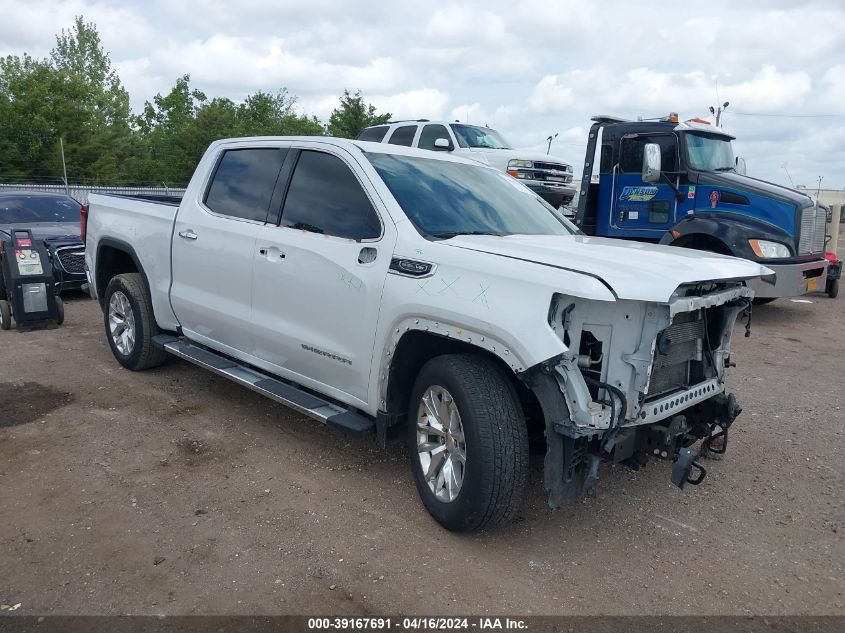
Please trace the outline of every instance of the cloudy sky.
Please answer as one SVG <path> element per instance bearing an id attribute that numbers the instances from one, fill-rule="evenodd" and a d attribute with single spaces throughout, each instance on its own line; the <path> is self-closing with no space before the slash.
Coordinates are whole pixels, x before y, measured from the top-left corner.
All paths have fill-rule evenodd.
<path id="1" fill-rule="evenodd" d="M 458 119 L 497 127 L 518 147 L 543 147 L 549 134 L 560 133 L 551 150 L 580 169 L 590 115 L 604 113 L 627 117 L 656 117 L 675 110 L 683 117 L 709 117 L 708 106 L 729 100 L 723 125 L 737 136 L 736 151 L 747 159 L 749 174 L 784 184 L 794 183 L 814 187 L 821 175 L 823 188 L 845 189 L 845 5 L 842 1 L 746 0 L 742 2 L 590 2 L 582 0 L 451 2 L 353 2 L 337 0 L 177 0 L 138 2 L 115 0 L 0 0 L 0 54 L 46 55 L 54 43 L 54 35 L 80 13 L 95 23 L 136 109 L 157 92 L 167 92 L 177 77 L 189 72 L 193 85 L 211 96 L 228 96 L 236 101 L 257 90 L 272 91 L 284 87 L 299 97 L 299 108 L 325 120 L 343 89 L 361 90 L 367 100 L 397 117 Z"/>

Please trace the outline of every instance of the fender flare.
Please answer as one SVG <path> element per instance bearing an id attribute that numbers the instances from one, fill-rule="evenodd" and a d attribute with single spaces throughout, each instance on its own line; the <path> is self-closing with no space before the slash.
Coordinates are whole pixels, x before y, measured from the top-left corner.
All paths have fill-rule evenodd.
<path id="1" fill-rule="evenodd" d="M 386 339 L 379 362 L 378 387 L 377 393 L 380 406 L 385 406 L 389 384 L 391 366 L 394 354 L 403 336 L 407 333 L 413 331 L 420 331 L 425 332 L 465 343 L 495 355 L 505 363 L 516 375 L 528 369 L 526 364 L 506 343 L 495 337 L 457 324 L 441 321 L 437 321 L 423 317 L 408 317 L 395 324 Z"/>
<path id="2" fill-rule="evenodd" d="M 100 288 L 98 283 L 101 255 L 104 248 L 108 247 L 123 252 L 128 255 L 133 262 L 139 273 L 143 277 L 147 294 L 147 299 L 151 301 L 150 292 L 150 285 L 144 268 L 134 248 L 127 242 L 118 239 L 107 237 L 102 237 L 97 244 L 95 266 L 93 274 L 98 300 L 102 305 L 104 298 L 105 287 Z"/>

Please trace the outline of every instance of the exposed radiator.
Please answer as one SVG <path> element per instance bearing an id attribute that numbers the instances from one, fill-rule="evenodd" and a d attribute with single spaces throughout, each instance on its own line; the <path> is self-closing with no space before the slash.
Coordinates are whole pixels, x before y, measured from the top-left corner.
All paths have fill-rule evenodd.
<path id="1" fill-rule="evenodd" d="M 702 360 L 703 352 L 704 322 L 699 311 L 692 313 L 680 314 L 675 317 L 674 322 L 660 333 L 656 350 L 649 384 L 648 397 L 650 399 L 674 390 L 688 387 L 690 383 L 690 366 L 692 362 Z"/>

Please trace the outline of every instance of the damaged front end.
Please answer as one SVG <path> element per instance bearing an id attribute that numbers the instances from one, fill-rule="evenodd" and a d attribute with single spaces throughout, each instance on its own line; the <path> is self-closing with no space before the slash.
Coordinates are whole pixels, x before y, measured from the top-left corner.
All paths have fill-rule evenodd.
<path id="1" fill-rule="evenodd" d="M 667 304 L 636 301 L 596 302 L 557 294 L 549 309 L 549 323 L 568 351 L 522 373 L 522 378 L 535 394 L 543 410 L 546 427 L 545 485 L 550 494 L 549 503 L 554 508 L 596 492 L 599 463 L 610 460 L 639 470 L 651 457 L 673 461 L 672 481 L 681 487 L 702 482 L 706 472 L 689 446 L 702 439 L 704 449 L 714 453 L 725 451 L 728 429 L 740 411 L 733 395 L 725 393 L 725 374 L 730 362 L 730 342 L 735 321 L 745 311 L 750 321 L 752 291 L 739 282 L 691 284 L 679 287 Z"/>

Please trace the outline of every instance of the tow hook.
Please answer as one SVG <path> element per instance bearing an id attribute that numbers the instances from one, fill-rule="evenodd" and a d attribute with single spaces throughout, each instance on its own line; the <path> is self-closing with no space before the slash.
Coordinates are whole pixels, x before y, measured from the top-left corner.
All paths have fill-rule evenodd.
<path id="1" fill-rule="evenodd" d="M 705 478 L 707 473 L 705 468 L 698 463 L 699 454 L 694 452 L 687 448 L 680 448 L 677 453 L 673 465 L 672 470 L 671 481 L 682 490 L 686 484 L 695 485 L 699 485 Z M 690 477 L 694 468 L 697 472 L 697 477 Z"/>

